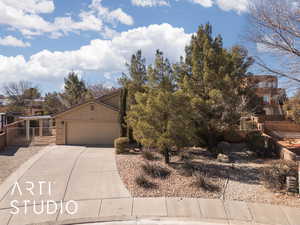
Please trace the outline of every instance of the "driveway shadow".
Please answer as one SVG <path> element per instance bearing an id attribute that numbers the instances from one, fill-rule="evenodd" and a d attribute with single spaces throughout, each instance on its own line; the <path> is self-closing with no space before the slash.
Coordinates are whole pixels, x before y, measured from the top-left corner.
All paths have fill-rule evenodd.
<path id="1" fill-rule="evenodd" d="M 19 151 L 22 146 L 8 146 L 10 147 L 6 147 L 4 150 L 0 151 L 0 156 L 15 156 L 15 154 Z"/>

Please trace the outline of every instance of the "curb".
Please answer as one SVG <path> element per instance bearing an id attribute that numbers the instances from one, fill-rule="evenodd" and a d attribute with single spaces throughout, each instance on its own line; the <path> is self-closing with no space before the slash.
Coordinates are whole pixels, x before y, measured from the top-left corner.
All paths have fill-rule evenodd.
<path id="1" fill-rule="evenodd" d="M 28 225 L 72 225 L 77 224 L 77 225 L 81 224 L 84 225 L 98 223 L 105 223 L 118 222 L 122 223 L 129 222 L 127 223 L 132 222 L 136 223 L 138 221 L 142 221 L 148 222 L 143 224 L 151 224 L 155 223 L 160 222 L 160 224 L 170 224 L 170 222 L 175 222 L 179 224 L 183 224 L 184 222 L 189 224 L 194 223 L 201 223 L 205 222 L 205 223 L 214 225 L 218 224 L 223 225 L 227 225 L 229 221 L 227 220 L 216 219 L 202 218 L 180 217 L 150 217 L 144 216 L 146 217 L 132 216 L 125 216 L 121 217 L 97 217 L 89 218 L 75 219 L 67 220 L 52 222 L 45 222 L 41 223 L 27 224 Z M 163 223 L 164 221 L 168 223 Z"/>

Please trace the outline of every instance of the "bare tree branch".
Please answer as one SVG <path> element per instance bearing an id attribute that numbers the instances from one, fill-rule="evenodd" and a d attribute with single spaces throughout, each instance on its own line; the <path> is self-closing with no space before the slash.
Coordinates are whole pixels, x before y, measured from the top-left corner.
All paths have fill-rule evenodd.
<path id="1" fill-rule="evenodd" d="M 274 69 L 273 66 L 268 65 L 261 60 L 257 64 L 270 73 L 290 79 L 299 85 L 300 81 L 300 67 L 299 69 L 300 61 L 300 0 L 251 0 L 249 5 L 250 15 L 249 17 L 251 26 L 248 36 L 248 40 L 264 48 L 269 55 L 274 56 L 280 56 L 280 61 L 285 63 L 280 65 L 281 67 L 280 71 L 278 70 L 279 64 Z"/>

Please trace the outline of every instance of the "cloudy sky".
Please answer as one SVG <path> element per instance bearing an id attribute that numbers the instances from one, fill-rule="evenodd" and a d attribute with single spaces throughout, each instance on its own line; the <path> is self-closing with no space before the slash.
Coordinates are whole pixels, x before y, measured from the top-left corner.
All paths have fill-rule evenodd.
<path id="1" fill-rule="evenodd" d="M 89 83 L 100 82 L 108 86 L 115 86 L 117 78 L 121 73 L 126 71 L 125 63 L 136 50 L 141 49 L 146 57 L 148 63 L 151 63 L 156 48 L 162 50 L 171 61 L 176 61 L 184 52 L 184 47 L 189 41 L 191 34 L 196 31 L 198 26 L 209 21 L 214 26 L 214 32 L 222 34 L 226 47 L 241 43 L 241 37 L 246 28 L 247 0 L 21 0 L 0 0 L 0 86 L 8 82 L 23 80 L 29 80 L 38 85 L 44 92 L 58 90 L 62 88 L 64 77 L 72 70 L 77 71 Z"/>

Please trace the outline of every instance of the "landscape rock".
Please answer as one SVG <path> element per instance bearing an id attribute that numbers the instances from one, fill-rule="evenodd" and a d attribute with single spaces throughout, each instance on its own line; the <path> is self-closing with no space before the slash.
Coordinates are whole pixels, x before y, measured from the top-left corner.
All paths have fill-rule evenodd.
<path id="1" fill-rule="evenodd" d="M 218 154 L 217 159 L 219 162 L 228 163 L 230 163 L 230 159 L 229 156 L 228 156 L 224 154 Z"/>
<path id="2" fill-rule="evenodd" d="M 249 158 L 256 158 L 257 156 L 256 152 L 255 152 L 248 150 L 246 151 L 245 152 Z"/>

